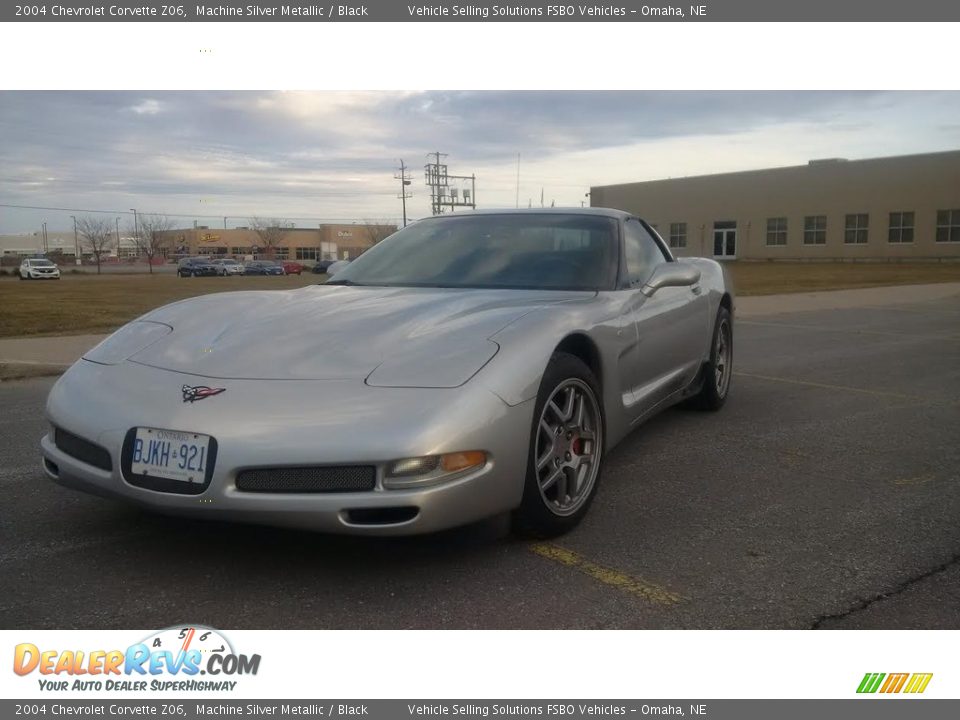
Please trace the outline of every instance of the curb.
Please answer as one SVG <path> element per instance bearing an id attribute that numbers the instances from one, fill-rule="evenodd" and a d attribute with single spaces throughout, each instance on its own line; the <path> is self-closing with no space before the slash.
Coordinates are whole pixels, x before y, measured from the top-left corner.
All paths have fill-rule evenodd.
<path id="1" fill-rule="evenodd" d="M 34 362 L 10 361 L 0 360 L 0 382 L 19 380 L 42 377 L 59 376 L 71 366 L 67 364 L 54 364 Z"/>

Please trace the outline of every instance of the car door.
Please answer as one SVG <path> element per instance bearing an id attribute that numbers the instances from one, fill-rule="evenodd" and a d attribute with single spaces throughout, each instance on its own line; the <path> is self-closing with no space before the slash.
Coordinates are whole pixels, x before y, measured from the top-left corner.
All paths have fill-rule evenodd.
<path id="1" fill-rule="evenodd" d="M 637 341 L 634 370 L 631 386 L 631 415 L 637 419 L 654 409 L 667 398 L 693 380 L 699 368 L 706 309 L 706 299 L 698 283 L 692 286 L 660 288 L 649 297 L 641 290 L 658 265 L 675 261 L 659 240 L 636 217 L 624 221 L 624 270 L 623 287 L 628 296 L 624 311 L 633 327 Z"/>

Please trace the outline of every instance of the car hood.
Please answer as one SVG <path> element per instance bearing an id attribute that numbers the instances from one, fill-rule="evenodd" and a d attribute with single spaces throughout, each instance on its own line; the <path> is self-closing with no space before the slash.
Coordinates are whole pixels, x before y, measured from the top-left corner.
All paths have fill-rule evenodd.
<path id="1" fill-rule="evenodd" d="M 369 385 L 401 387 L 456 387 L 466 382 L 492 358 L 499 348 L 489 337 L 524 315 L 539 308 L 593 297 L 595 293 L 510 290 L 478 290 L 320 286 L 290 291 L 235 292 L 198 297 L 158 309 L 140 319 L 171 325 L 173 331 L 130 357 L 131 361 L 164 369 L 223 379 L 365 379 Z"/>

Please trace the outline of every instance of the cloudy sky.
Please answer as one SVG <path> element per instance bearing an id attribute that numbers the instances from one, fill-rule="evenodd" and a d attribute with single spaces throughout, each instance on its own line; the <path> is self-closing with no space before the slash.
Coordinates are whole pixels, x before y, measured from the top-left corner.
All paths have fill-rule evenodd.
<path id="1" fill-rule="evenodd" d="M 858 158 L 960 149 L 960 92 L 349 92 L 112 92 L 0 92 L 0 203 L 122 213 L 130 209 L 180 215 L 183 224 L 242 225 L 253 215 L 287 218 L 302 227 L 326 220 L 396 219 L 401 213 L 395 174 L 401 157 L 412 170 L 408 216 L 415 218 L 429 213 L 429 193 L 422 179 L 428 152 L 446 152 L 450 173 L 477 176 L 477 200 L 480 207 L 514 207 L 517 197 L 517 157 L 520 153 L 519 204 L 548 204 L 579 206 L 591 185 L 797 164 L 824 157 Z M 0 234 L 34 232 L 46 220 L 50 230 L 67 230 L 73 212 L 0 207 Z"/>

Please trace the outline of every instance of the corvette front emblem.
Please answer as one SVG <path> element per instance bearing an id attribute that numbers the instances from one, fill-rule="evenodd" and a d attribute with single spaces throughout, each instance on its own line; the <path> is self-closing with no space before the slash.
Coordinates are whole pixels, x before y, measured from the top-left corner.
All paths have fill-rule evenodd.
<path id="1" fill-rule="evenodd" d="M 225 392 L 225 388 L 213 388 L 206 386 L 193 386 L 183 385 L 182 390 L 183 402 L 188 403 L 192 403 Z"/>

